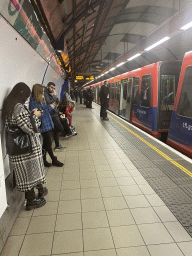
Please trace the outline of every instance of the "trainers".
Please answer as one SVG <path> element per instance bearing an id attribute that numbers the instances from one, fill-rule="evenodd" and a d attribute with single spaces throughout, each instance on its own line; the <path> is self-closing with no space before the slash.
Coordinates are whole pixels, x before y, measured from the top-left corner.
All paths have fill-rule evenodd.
<path id="1" fill-rule="evenodd" d="M 77 134 L 77 132 L 73 131 L 72 136 L 76 136 Z"/>
<path id="2" fill-rule="evenodd" d="M 28 211 L 34 209 L 39 208 L 45 205 L 46 204 L 46 200 L 43 198 L 38 198 L 36 199 L 36 198 L 31 201 L 27 200 L 26 209 Z"/>
<path id="3" fill-rule="evenodd" d="M 52 165 L 59 167 L 63 167 L 64 164 L 56 159 L 58 158 L 56 157 L 54 157 L 52 161 Z"/>
<path id="4" fill-rule="evenodd" d="M 103 118 L 103 120 L 108 121 L 109 121 L 109 118 L 105 117 L 107 118 Z"/>
<path id="5" fill-rule="evenodd" d="M 64 139 L 67 139 L 73 136 L 72 134 L 69 134 L 65 136 Z"/>
<path id="6" fill-rule="evenodd" d="M 59 147 L 55 147 L 55 151 L 60 151 L 62 149 L 67 148 L 65 147 L 60 145 Z"/>

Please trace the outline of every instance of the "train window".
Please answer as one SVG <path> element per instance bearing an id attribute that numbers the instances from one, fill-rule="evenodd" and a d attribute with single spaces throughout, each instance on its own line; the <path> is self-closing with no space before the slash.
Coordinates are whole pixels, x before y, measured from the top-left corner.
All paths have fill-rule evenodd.
<path id="1" fill-rule="evenodd" d="M 138 77 L 134 77 L 133 80 L 133 98 L 132 103 L 133 105 L 137 105 L 138 103 L 139 88 L 140 78 Z"/>
<path id="2" fill-rule="evenodd" d="M 173 105 L 175 100 L 175 76 L 173 75 L 161 75 L 161 105 Z"/>
<path id="3" fill-rule="evenodd" d="M 142 77 L 141 92 L 141 106 L 143 107 L 147 107 L 147 108 L 151 106 L 151 75 L 146 75 Z"/>
<path id="4" fill-rule="evenodd" d="M 178 109 L 177 114 L 178 112 L 178 115 L 186 116 L 187 117 L 192 118 L 192 89 L 191 91 L 192 85 L 192 66 L 189 66 L 186 70 L 184 79 L 181 94 Z"/>

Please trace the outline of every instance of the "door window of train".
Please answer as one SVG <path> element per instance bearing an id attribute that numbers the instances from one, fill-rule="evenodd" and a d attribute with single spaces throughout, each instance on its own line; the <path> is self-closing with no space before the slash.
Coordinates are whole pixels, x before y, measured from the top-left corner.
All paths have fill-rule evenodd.
<path id="1" fill-rule="evenodd" d="M 133 98 L 132 103 L 133 105 L 137 105 L 138 103 L 139 88 L 140 78 L 138 77 L 134 77 L 133 80 Z"/>
<path id="2" fill-rule="evenodd" d="M 177 115 L 185 116 L 191 118 L 192 118 L 192 66 L 189 66 L 186 70 L 184 79 L 181 94 L 178 109 L 177 113 L 179 114 Z"/>
<path id="3" fill-rule="evenodd" d="M 142 77 L 141 92 L 141 106 L 143 107 L 147 107 L 148 109 L 151 105 L 151 75 L 146 75 Z"/>
<path id="4" fill-rule="evenodd" d="M 175 76 L 173 75 L 161 75 L 161 105 L 174 105 L 175 97 Z"/>

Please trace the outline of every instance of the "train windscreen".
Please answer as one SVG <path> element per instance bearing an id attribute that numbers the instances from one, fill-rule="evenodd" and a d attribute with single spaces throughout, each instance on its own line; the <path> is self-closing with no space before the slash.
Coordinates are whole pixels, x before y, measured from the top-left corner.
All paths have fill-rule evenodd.
<path id="1" fill-rule="evenodd" d="M 188 66 L 186 70 L 184 79 L 181 94 L 178 109 L 177 111 L 178 115 L 184 116 L 190 118 L 192 118 L 192 66 Z"/>

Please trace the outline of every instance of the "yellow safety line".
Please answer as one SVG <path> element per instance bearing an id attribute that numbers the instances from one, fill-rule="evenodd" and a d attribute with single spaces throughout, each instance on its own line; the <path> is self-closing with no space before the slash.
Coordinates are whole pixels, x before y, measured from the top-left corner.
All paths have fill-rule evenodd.
<path id="1" fill-rule="evenodd" d="M 110 115 L 109 117 L 113 120 L 119 124 L 124 128 L 134 135 L 139 139 L 149 146 L 150 147 L 155 151 L 158 153 L 173 164 L 174 165 L 180 169 L 184 172 L 191 177 L 192 177 L 192 172 L 191 172 L 187 169 L 172 159 L 160 150 L 154 146 L 150 143 L 148 142 L 136 133 L 132 131 L 132 130 L 128 128 L 124 125 L 115 119 Z"/>

